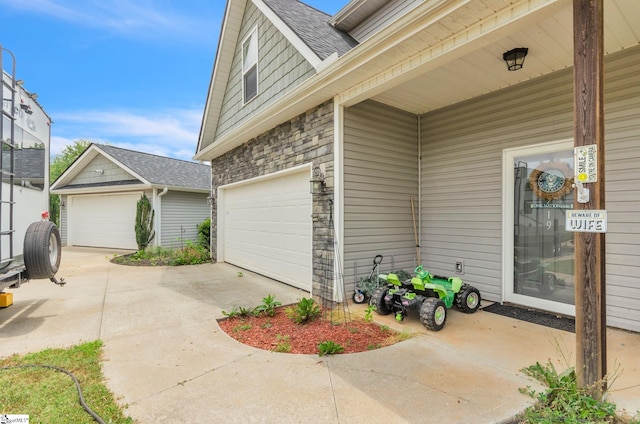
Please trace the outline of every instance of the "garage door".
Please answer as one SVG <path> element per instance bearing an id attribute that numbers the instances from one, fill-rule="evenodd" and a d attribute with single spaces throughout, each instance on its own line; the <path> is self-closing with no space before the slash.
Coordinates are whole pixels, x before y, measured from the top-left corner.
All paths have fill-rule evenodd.
<path id="1" fill-rule="evenodd" d="M 109 195 L 94 195 L 70 196 L 68 209 L 69 245 L 82 246 L 128 249 L 138 249 L 135 237 L 135 227 L 136 205 L 142 194 L 142 192 L 125 194 Z"/>
<path id="2" fill-rule="evenodd" d="M 221 251 L 222 260 L 305 290 L 311 292 L 312 264 L 312 250 L 311 195 L 309 191 L 310 172 L 307 167 L 304 170 L 250 183 L 223 189 L 219 215 L 223 219 L 220 226 L 222 230 Z"/>

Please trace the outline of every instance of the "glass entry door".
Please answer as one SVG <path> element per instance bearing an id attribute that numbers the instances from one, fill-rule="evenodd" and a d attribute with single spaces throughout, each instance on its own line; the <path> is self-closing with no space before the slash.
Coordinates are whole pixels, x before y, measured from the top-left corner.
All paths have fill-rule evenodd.
<path id="1" fill-rule="evenodd" d="M 572 186 L 573 180 L 573 142 L 562 142 L 505 151 L 505 214 L 509 214 L 505 230 L 505 299 L 511 302 L 570 315 L 575 315 L 574 276 L 574 234 L 565 230 L 565 214 L 568 209 L 573 209 L 574 190 Z"/>

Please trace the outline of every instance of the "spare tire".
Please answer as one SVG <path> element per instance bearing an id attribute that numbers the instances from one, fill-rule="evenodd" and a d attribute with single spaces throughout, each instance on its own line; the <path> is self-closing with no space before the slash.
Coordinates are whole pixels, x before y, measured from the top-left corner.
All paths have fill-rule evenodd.
<path id="1" fill-rule="evenodd" d="M 61 260 L 61 240 L 58 228 L 51 221 L 39 221 L 29 225 L 25 235 L 23 252 L 27 278 L 32 279 L 46 279 L 53 278 L 58 271 Z"/>

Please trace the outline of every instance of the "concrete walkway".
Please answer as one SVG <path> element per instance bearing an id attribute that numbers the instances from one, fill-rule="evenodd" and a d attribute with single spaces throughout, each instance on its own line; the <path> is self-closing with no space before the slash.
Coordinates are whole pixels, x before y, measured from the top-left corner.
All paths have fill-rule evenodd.
<path id="1" fill-rule="evenodd" d="M 415 337 L 390 347 L 356 354 L 325 357 L 268 352 L 240 344 L 221 331 L 216 320 L 234 306 L 257 306 L 268 293 L 284 304 L 294 302 L 307 293 L 247 272 L 240 278 L 235 267 L 224 264 L 150 268 L 117 266 L 108 261 L 116 251 L 64 248 L 61 275 L 69 284 L 61 288 L 46 281 L 33 281 L 14 291 L 14 306 L 0 310 L 0 356 L 38 351 L 47 347 L 63 347 L 98 339 L 104 340 L 105 359 L 103 369 L 108 385 L 122 404 L 128 404 L 127 414 L 140 423 L 180 422 L 185 423 L 391 423 L 505 423 L 533 401 L 517 390 L 522 387 L 543 388 L 519 372 L 525 366 L 550 360 L 561 369 L 574 360 L 575 335 L 481 311 L 470 316 L 452 310 L 444 330 L 437 333 L 427 331 L 412 314 L 401 324 L 388 317 L 374 316 L 380 323 L 415 333 Z M 608 354 L 611 371 L 618 370 L 611 391 L 611 400 L 631 413 L 640 410 L 640 334 L 608 330 Z M 362 305 L 351 305 L 353 315 L 362 314 Z"/>

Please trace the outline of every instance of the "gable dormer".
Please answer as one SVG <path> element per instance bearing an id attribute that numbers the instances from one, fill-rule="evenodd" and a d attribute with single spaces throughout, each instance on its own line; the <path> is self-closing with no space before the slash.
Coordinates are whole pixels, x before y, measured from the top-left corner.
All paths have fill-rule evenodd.
<path id="1" fill-rule="evenodd" d="M 228 0 L 223 25 L 198 146 L 198 152 L 214 143 L 216 139 L 238 128 L 249 118 L 267 107 L 319 72 L 358 43 L 348 35 L 328 24 L 331 16 L 296 0 Z"/>

